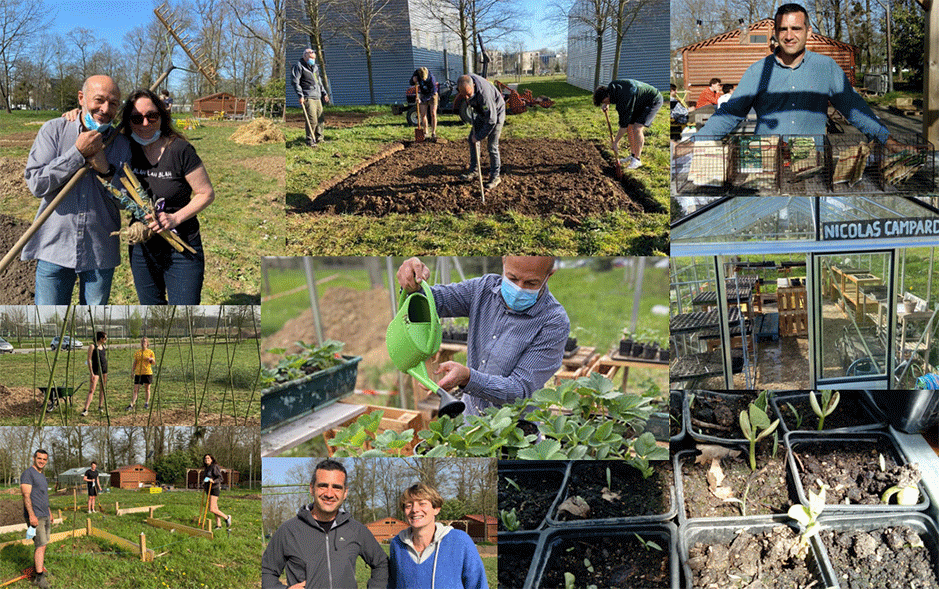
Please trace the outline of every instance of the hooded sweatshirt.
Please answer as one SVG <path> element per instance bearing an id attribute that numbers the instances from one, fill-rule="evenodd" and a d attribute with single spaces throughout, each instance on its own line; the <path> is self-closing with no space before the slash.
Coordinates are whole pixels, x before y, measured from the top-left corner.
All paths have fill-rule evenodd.
<path id="1" fill-rule="evenodd" d="M 431 544 L 419 556 L 413 544 L 410 527 L 403 530 L 391 541 L 390 558 L 390 575 L 388 589 L 488 589 L 488 584 L 484 567 L 476 546 L 468 535 L 464 532 L 437 522 Z"/>
<path id="2" fill-rule="evenodd" d="M 361 556 L 372 569 L 371 577 L 367 585 L 368 589 L 385 589 L 388 575 L 388 557 L 373 535 L 365 526 L 351 518 L 347 512 L 339 512 L 328 532 L 324 532 L 312 515 L 312 504 L 300 509 L 296 517 L 287 521 L 275 532 L 262 557 L 262 589 L 281 589 L 306 580 L 306 589 L 357 589 L 355 574 L 356 557 Z M 282 584 L 279 579 L 285 568 L 287 585 Z"/>

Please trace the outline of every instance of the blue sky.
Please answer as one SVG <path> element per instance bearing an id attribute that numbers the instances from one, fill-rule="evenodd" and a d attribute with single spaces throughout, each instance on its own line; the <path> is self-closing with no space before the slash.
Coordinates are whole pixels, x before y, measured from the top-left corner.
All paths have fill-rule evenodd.
<path id="1" fill-rule="evenodd" d="M 124 35 L 137 26 L 144 25 L 153 18 L 153 9 L 161 3 L 153 0 L 120 0 L 116 3 L 100 3 L 72 0 L 58 0 L 47 4 L 50 14 L 54 14 L 51 33 L 58 33 L 64 36 L 71 30 L 81 27 L 95 31 L 98 38 L 107 39 L 109 43 L 116 46 L 123 42 Z"/>

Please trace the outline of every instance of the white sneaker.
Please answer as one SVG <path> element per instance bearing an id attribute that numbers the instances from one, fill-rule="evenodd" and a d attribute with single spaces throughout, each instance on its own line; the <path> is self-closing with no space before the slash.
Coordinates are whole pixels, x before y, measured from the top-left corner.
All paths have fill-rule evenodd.
<path id="1" fill-rule="evenodd" d="M 627 169 L 634 169 L 638 168 L 642 166 L 641 160 L 633 156 L 629 159 L 631 160 L 627 166 Z"/>

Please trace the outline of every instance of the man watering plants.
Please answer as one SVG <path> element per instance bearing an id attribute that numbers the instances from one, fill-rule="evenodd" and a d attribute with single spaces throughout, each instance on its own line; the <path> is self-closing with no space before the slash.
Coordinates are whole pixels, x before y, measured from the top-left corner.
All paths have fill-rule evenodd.
<path id="1" fill-rule="evenodd" d="M 120 239 L 110 233 L 120 230 L 120 213 L 95 175 L 108 179 L 113 178 L 116 169 L 130 159 L 130 145 L 126 137 L 119 134 L 107 148 L 104 144 L 115 132 L 111 124 L 119 109 L 121 94 L 117 84 L 108 76 L 97 75 L 87 78 L 78 94 L 81 111 L 77 121 L 58 118 L 46 122 L 39 131 L 28 156 L 25 178 L 30 191 L 40 200 L 37 218 L 79 169 L 89 163 L 93 169 L 82 177 L 26 244 L 21 255 L 22 260 L 38 260 L 35 284 L 35 305 L 64 305 L 70 303 L 75 280 L 79 280 L 79 304 L 104 305 L 108 303 L 114 270 L 120 263 Z"/>
<path id="2" fill-rule="evenodd" d="M 367 589 L 385 589 L 388 579 L 388 556 L 378 543 L 371 531 L 340 508 L 348 493 L 346 468 L 338 461 L 327 459 L 316 464 L 310 490 L 315 502 L 302 507 L 296 517 L 287 521 L 274 533 L 262 557 L 262 589 L 357 589 L 355 570 L 357 558 L 361 556 L 371 569 L 371 575 L 367 585 Z M 280 575 L 286 569 L 287 586 L 281 583 Z"/>
<path id="3" fill-rule="evenodd" d="M 460 177 L 462 181 L 471 181 L 477 177 L 477 167 L 482 163 L 477 161 L 477 144 L 487 138 L 487 147 L 490 159 L 489 181 L 486 185 L 487 191 L 495 188 L 501 181 L 500 177 L 501 165 L 499 146 L 499 140 L 505 120 L 505 101 L 501 92 L 484 78 L 474 74 L 462 75 L 458 80 L 458 92 L 466 100 L 475 113 L 474 121 L 468 137 L 470 156 L 469 170 Z"/>
<path id="4" fill-rule="evenodd" d="M 565 310 L 549 291 L 547 284 L 554 271 L 555 258 L 534 256 L 503 256 L 503 275 L 491 274 L 452 284 L 432 286 L 432 291 L 438 314 L 442 317 L 468 317 L 467 365 L 451 361 L 441 363 L 435 374 L 443 376 L 437 384 L 443 389 L 462 388 L 466 414 L 479 415 L 490 405 L 498 406 L 531 396 L 534 391 L 540 389 L 560 367 L 571 324 Z M 410 258 L 403 263 L 397 273 L 398 284 L 407 292 L 414 292 L 420 288 L 419 283 L 430 277 L 430 270 L 417 258 Z"/>
<path id="5" fill-rule="evenodd" d="M 309 147 L 316 148 L 324 139 L 323 131 L 325 118 L 323 104 L 328 104 L 330 100 L 319 74 L 319 68 L 316 62 L 316 53 L 312 48 L 306 48 L 303 54 L 303 58 L 292 67 L 292 82 L 305 113 L 306 125 L 306 140 Z"/>

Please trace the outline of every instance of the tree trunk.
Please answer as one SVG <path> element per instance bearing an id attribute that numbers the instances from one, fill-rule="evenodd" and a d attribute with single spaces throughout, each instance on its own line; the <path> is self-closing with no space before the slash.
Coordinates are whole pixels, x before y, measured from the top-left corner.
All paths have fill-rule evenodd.
<path id="1" fill-rule="evenodd" d="M 370 97 L 370 104 L 373 105 L 376 103 L 375 98 L 373 76 L 372 68 L 371 49 L 370 45 L 368 41 L 368 37 L 366 37 L 365 51 L 367 63 L 367 72 Z"/>
<path id="2" fill-rule="evenodd" d="M 602 34 L 598 34 L 596 42 L 596 48 L 597 46 L 596 54 L 595 69 L 593 87 L 595 88 L 600 85 L 600 73 L 603 44 Z"/>

